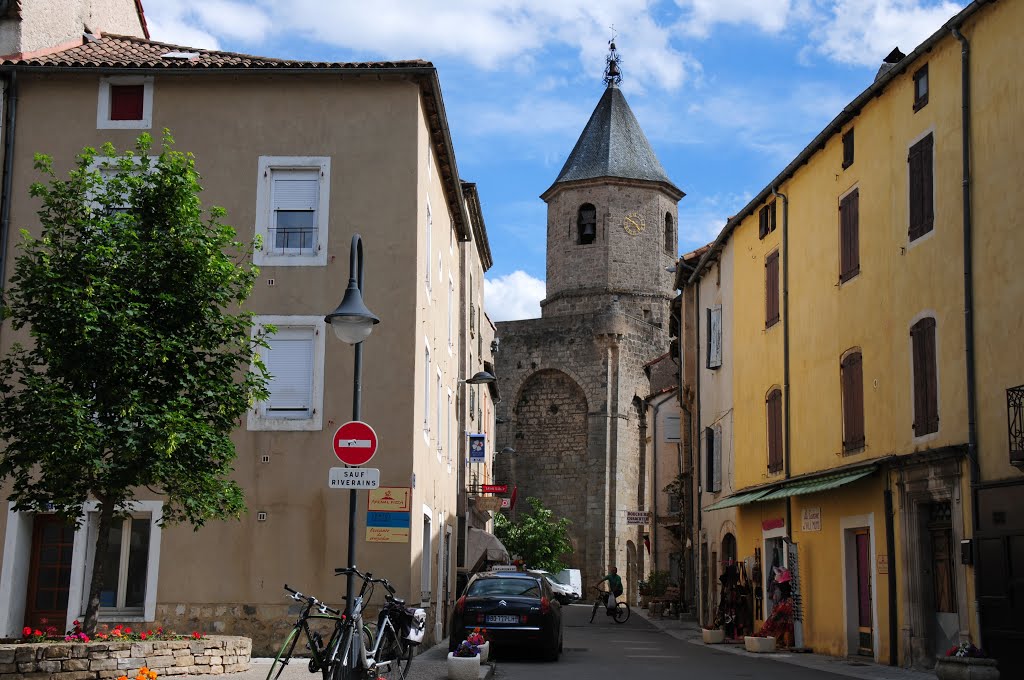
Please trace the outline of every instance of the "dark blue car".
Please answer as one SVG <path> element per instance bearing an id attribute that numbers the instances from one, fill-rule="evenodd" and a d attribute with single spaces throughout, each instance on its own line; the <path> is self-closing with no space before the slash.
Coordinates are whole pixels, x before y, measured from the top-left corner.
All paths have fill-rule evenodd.
<path id="1" fill-rule="evenodd" d="M 562 650 L 562 608 L 545 578 L 522 572 L 482 572 L 474 575 L 469 581 L 462 597 L 456 602 L 452 616 L 449 650 L 453 652 L 460 642 L 476 628 L 486 629 L 486 638 L 491 641 L 491 651 L 500 654 L 509 648 L 518 647 L 540 651 L 545 659 L 556 662 Z"/>

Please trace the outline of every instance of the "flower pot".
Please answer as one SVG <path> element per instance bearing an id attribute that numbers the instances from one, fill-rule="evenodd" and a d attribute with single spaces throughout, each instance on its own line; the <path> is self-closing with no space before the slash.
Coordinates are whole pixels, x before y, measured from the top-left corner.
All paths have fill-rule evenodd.
<path id="1" fill-rule="evenodd" d="M 744 642 L 746 651 L 754 653 L 770 653 L 775 651 L 776 639 L 772 637 L 744 636 Z"/>
<path id="2" fill-rule="evenodd" d="M 447 674 L 448 680 L 479 680 L 480 663 L 481 659 L 479 655 L 468 657 L 457 657 L 450 651 L 447 658 Z"/>
<path id="3" fill-rule="evenodd" d="M 989 658 L 963 657 L 937 657 L 935 669 L 936 676 L 941 680 L 998 680 L 1000 676 L 996 660 Z"/>
<path id="4" fill-rule="evenodd" d="M 489 648 L 490 644 L 489 641 L 485 641 L 484 643 L 478 646 L 480 653 L 480 662 L 483 663 L 488 661 L 489 657 Z"/>
<path id="5" fill-rule="evenodd" d="M 702 636 L 704 644 L 719 644 L 724 642 L 724 629 L 702 629 Z"/>

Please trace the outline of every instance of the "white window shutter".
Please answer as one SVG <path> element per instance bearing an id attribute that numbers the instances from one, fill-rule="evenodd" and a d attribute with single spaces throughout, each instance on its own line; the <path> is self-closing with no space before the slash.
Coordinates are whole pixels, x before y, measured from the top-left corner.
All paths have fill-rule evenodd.
<path id="1" fill-rule="evenodd" d="M 306 169 L 274 169 L 272 198 L 273 210 L 315 211 L 318 205 L 319 197 L 319 171 Z"/>
<path id="2" fill-rule="evenodd" d="M 710 310 L 709 320 L 708 339 L 709 344 L 708 367 L 713 368 L 721 367 L 722 363 L 722 307 L 718 306 Z"/>
<path id="3" fill-rule="evenodd" d="M 680 415 L 666 415 L 664 422 L 664 429 L 665 433 L 664 437 L 664 441 L 669 442 L 680 442 Z"/>
<path id="4" fill-rule="evenodd" d="M 713 476 L 713 485 L 712 492 L 718 492 L 721 490 L 722 482 L 722 451 L 724 443 L 722 440 L 722 430 L 720 425 L 716 425 L 713 429 L 715 442 L 714 451 Z"/>
<path id="5" fill-rule="evenodd" d="M 265 362 L 272 377 L 269 384 L 270 397 L 265 409 L 279 416 L 290 413 L 298 417 L 309 416 L 312 410 L 313 366 L 313 329 L 303 328 L 285 328 L 269 338 L 270 348 L 266 353 Z"/>

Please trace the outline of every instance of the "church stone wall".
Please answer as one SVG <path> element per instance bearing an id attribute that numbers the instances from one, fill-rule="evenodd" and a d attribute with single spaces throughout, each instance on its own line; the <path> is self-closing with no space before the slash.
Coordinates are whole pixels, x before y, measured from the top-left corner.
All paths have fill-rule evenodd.
<path id="1" fill-rule="evenodd" d="M 498 424 L 497 445 L 504 446 L 506 442 L 515 448 L 515 482 L 519 487 L 518 513 L 528 511 L 524 498 L 537 495 L 549 509 L 574 521 L 569 531 L 576 550 L 569 564 L 582 570 L 585 583 L 597 582 L 614 563 L 625 576 L 626 543 L 639 540 L 636 526 L 626 526 L 626 510 L 637 510 L 640 479 L 640 428 L 634 400 L 646 397 L 651 391 L 643 365 L 668 350 L 667 330 L 637 320 L 614 304 L 610 309 L 601 313 L 497 323 L 497 334 L 501 341 L 495 364 L 505 398 L 498 406 L 497 416 L 507 422 Z M 510 478 L 512 461 L 499 458 L 498 478 Z M 586 407 L 585 422 L 577 410 Z M 580 427 L 585 427 L 586 441 L 582 440 Z M 547 449 L 561 447 L 561 455 Z"/>

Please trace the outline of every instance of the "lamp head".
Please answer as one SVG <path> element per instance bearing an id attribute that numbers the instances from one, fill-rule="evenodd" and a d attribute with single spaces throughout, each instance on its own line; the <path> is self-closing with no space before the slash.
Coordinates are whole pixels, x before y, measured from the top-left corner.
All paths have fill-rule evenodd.
<path id="1" fill-rule="evenodd" d="M 501 449 L 500 453 L 505 454 L 515 454 L 516 450 L 510 446 L 506 446 Z"/>
<path id="2" fill-rule="evenodd" d="M 342 301 L 336 309 L 325 317 L 325 321 L 331 324 L 337 337 L 348 344 L 357 344 L 369 336 L 375 324 L 379 323 L 380 319 L 369 310 L 363 302 L 360 290 L 352 278 L 349 283 Z"/>
<path id="3" fill-rule="evenodd" d="M 480 371 L 470 378 L 464 381 L 467 384 L 473 385 L 484 384 L 489 384 L 496 381 L 496 377 L 488 371 Z"/>

